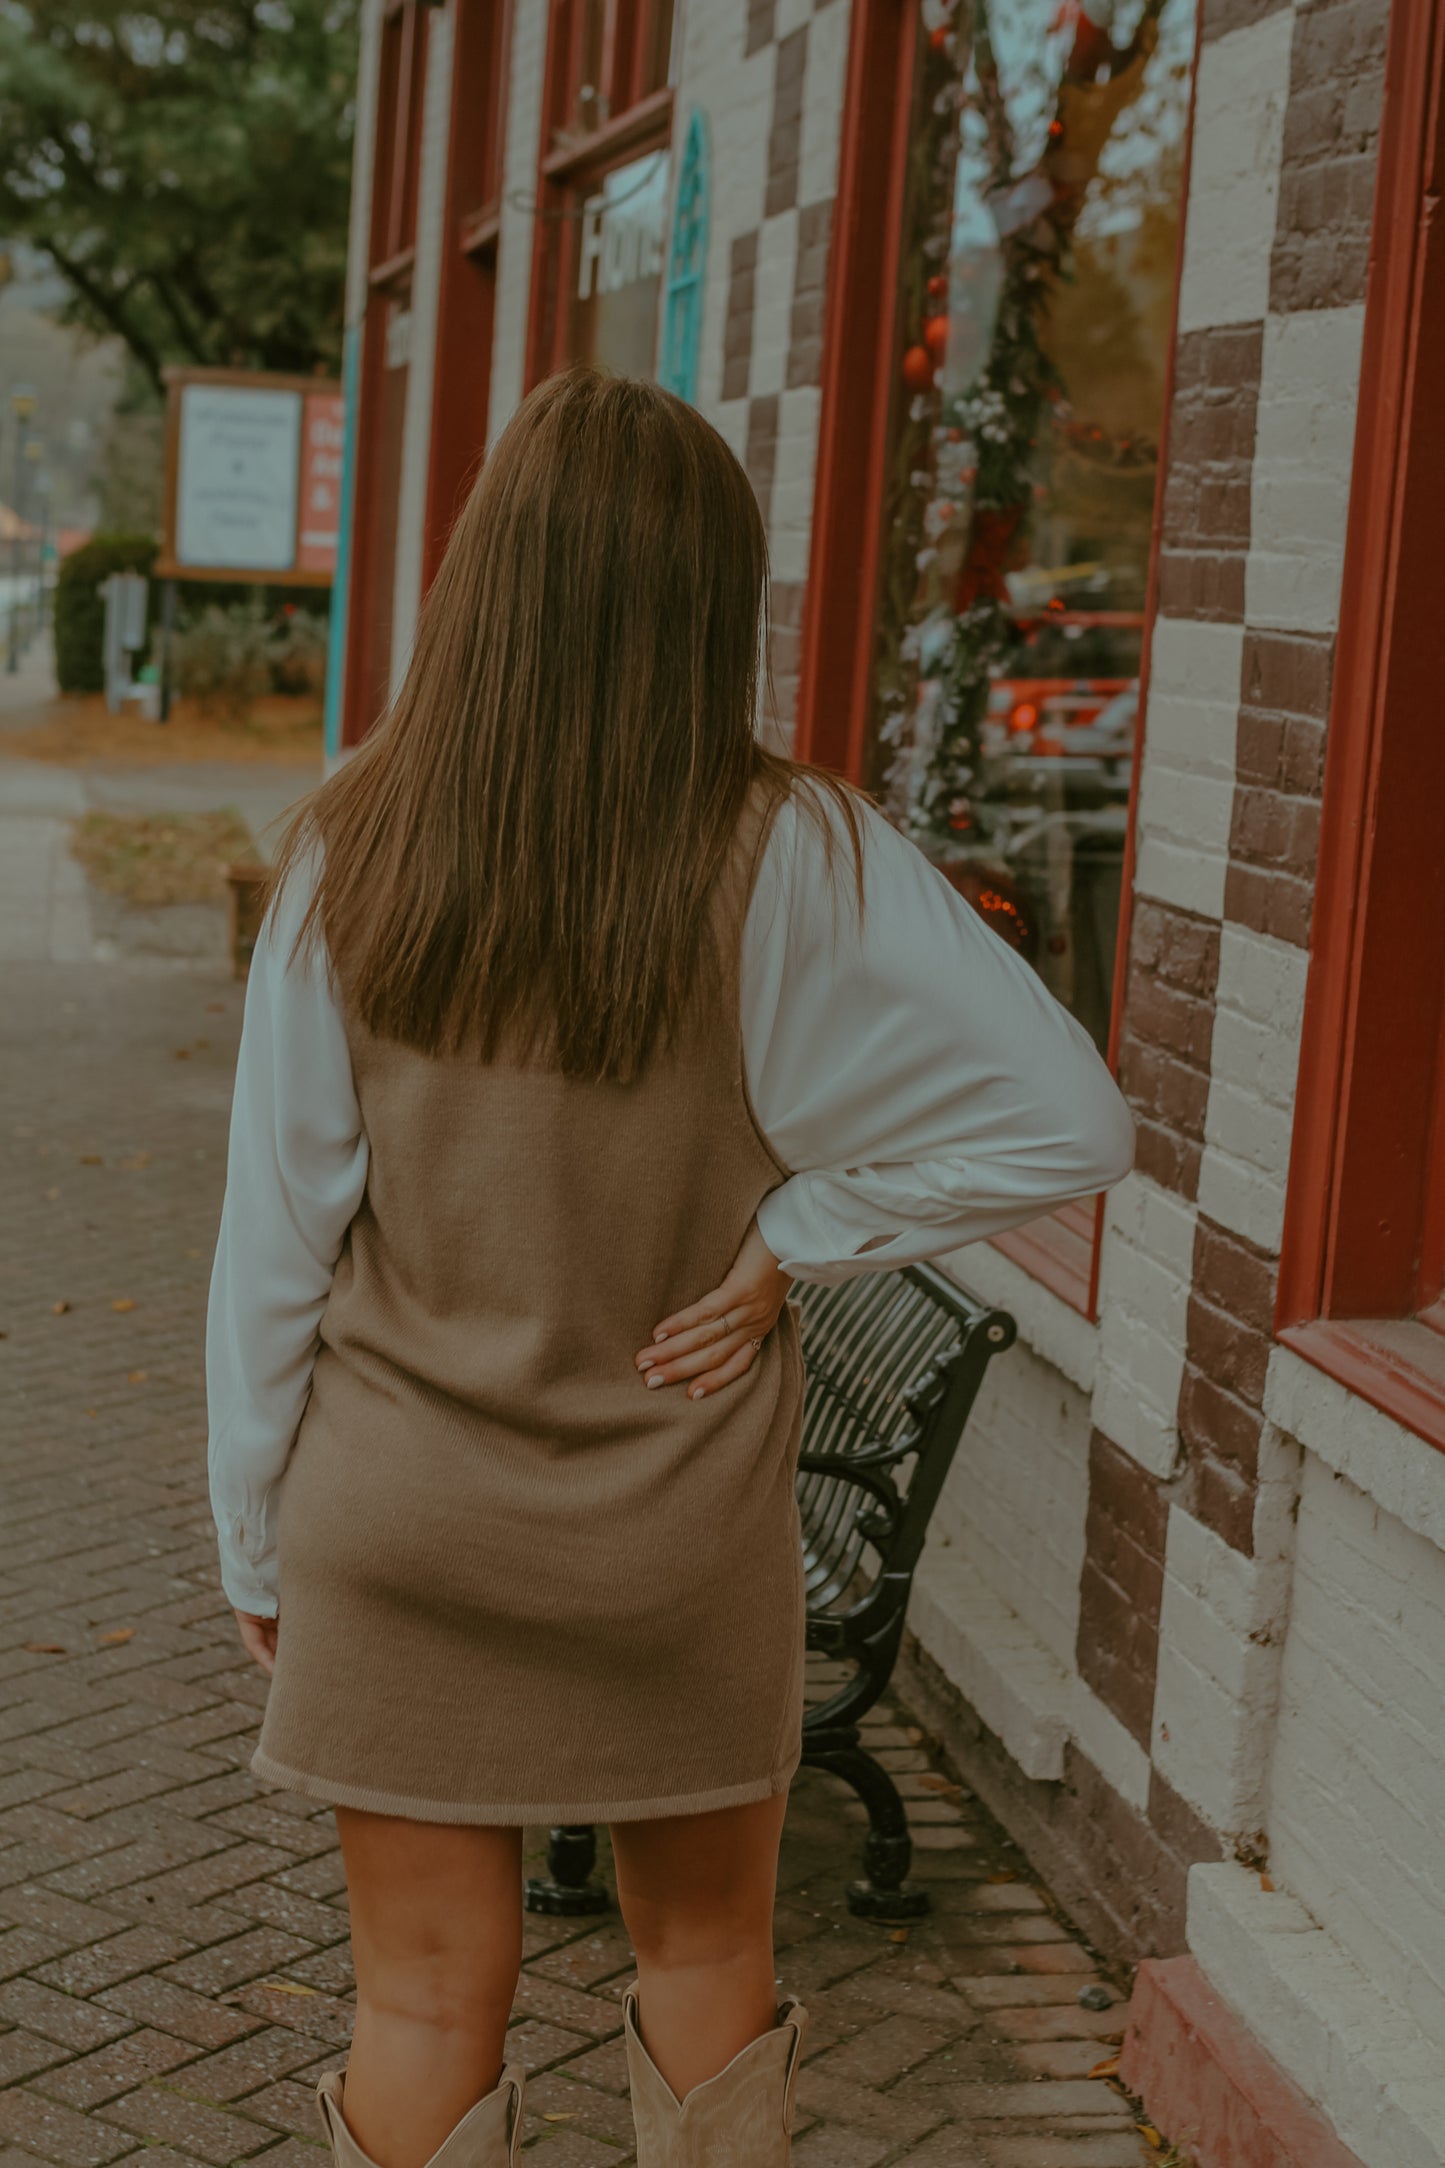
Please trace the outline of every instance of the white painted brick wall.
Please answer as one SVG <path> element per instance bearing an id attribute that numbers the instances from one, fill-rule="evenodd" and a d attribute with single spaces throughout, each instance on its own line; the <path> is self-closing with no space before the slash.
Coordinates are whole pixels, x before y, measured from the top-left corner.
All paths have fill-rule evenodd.
<path id="1" fill-rule="evenodd" d="M 408 668 L 420 605 L 444 225 L 454 19 L 450 10 L 433 12 L 429 18 L 418 183 L 417 225 L 410 314 L 409 357 L 396 528 L 391 657 L 391 695 L 396 698 Z"/>
<path id="2" fill-rule="evenodd" d="M 680 127 L 695 106 L 706 114 L 710 133 L 712 189 L 701 336 L 698 405 L 741 454 L 746 428 L 745 402 L 729 402 L 725 411 L 721 402 L 723 339 L 730 280 L 731 251 L 733 240 L 762 224 L 774 61 L 772 46 L 745 58 L 745 12 L 729 0 L 720 5 L 705 2 L 689 7 L 677 95 Z M 742 415 L 741 428 L 724 428 L 724 415 Z"/>
<path id="3" fill-rule="evenodd" d="M 1204 1148 L 1199 1179 L 1199 1207 L 1206 1215 L 1264 1248 L 1277 1252 L 1282 1236 L 1297 1071 L 1308 963 L 1306 951 L 1228 922 L 1222 928 Z"/>
<path id="4" fill-rule="evenodd" d="M 760 231 L 756 274 L 750 393 L 756 397 L 783 392 L 785 385 L 798 240 L 798 214 L 795 208 L 764 220 Z"/>
<path id="5" fill-rule="evenodd" d="M 1026 1347 L 1019 1345 L 989 1368 L 935 1516 L 937 1535 L 972 1566 L 1063 1668 L 1072 1673 L 1077 1633 L 1088 1479 L 1089 1406 L 1085 1395 Z"/>
<path id="6" fill-rule="evenodd" d="M 808 570 L 821 391 L 813 387 L 801 387 L 782 393 L 779 417 L 779 432 L 771 502 L 770 547 L 773 576 L 780 581 L 805 581 Z"/>
<path id="7" fill-rule="evenodd" d="M 1197 77 L 1195 129 L 1180 298 L 1180 332 L 1258 320 L 1266 316 L 1294 14 L 1287 6 L 1266 19 L 1206 43 L 1201 49 Z"/>
<path id="8" fill-rule="evenodd" d="M 1246 564 L 1246 614 L 1251 625 L 1332 632 L 1337 621 L 1348 503 L 1363 324 L 1362 305 L 1272 318 L 1266 323 L 1252 488 L 1251 545 Z"/>
<path id="9" fill-rule="evenodd" d="M 834 197 L 837 183 L 851 16 L 848 0 L 834 0 L 810 20 L 799 180 L 799 204 L 803 207 Z"/>
<path id="10" fill-rule="evenodd" d="M 1184 909 L 1216 918 L 1222 914 L 1232 812 L 1243 637 L 1241 626 L 1159 618 L 1155 628 L 1138 812 L 1136 885 L 1139 892 Z"/>
<path id="11" fill-rule="evenodd" d="M 1245 1557 L 1176 1504 L 1169 1509 L 1152 1739 L 1152 1758 L 1163 1775 L 1209 1824 L 1229 1837 L 1253 1835 L 1264 1827 L 1264 1783 L 1277 1691 L 1279 1658 L 1289 1603 L 1289 1521 L 1278 1531 L 1283 1545 L 1254 1559 Z"/>
<path id="12" fill-rule="evenodd" d="M 1370 1405 L 1288 1347 L 1277 1345 L 1271 1353 L 1264 1398 L 1265 1411 L 1282 1431 L 1307 1442 L 1312 1454 L 1341 1474 L 1438 1551 L 1445 1553 L 1445 1453 Z"/>
<path id="13" fill-rule="evenodd" d="M 488 444 L 494 443 L 521 400 L 524 384 L 534 222 L 531 212 L 520 206 L 532 204 L 536 193 L 548 9 L 548 0 L 514 0 L 510 45 L 510 77 L 508 90 L 488 424 Z"/>
<path id="14" fill-rule="evenodd" d="M 1136 1171 L 1110 1193 L 1106 1205 L 1099 1288 L 1100 1335 L 1092 1420 L 1108 1437 L 1156 1475 L 1173 1475 L 1178 1455 L 1177 1406 L 1183 1374 L 1188 1300 L 1192 1277 L 1196 1214 L 1193 1206 Z"/>
<path id="15" fill-rule="evenodd" d="M 1291 1614 L 1282 1667 L 1280 1709 L 1271 1774 L 1269 1827 L 1272 1869 L 1371 1980 L 1410 2014 L 1428 2038 L 1445 2042 L 1445 1561 L 1441 1551 L 1307 1451 L 1302 1484 Z"/>

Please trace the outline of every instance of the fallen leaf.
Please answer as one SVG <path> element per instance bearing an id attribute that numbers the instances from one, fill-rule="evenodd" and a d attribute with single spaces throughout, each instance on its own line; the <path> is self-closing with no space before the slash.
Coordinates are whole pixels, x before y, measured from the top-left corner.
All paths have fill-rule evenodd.
<path id="1" fill-rule="evenodd" d="M 121 1645 L 127 1643 L 134 1638 L 137 1631 L 136 1627 L 126 1627 L 109 1631 L 98 1638 L 101 1646 Z"/>
<path id="2" fill-rule="evenodd" d="M 148 1372 L 142 1369 L 133 1371 L 127 1374 L 127 1382 L 134 1385 L 146 1382 L 148 1378 Z"/>
<path id="3" fill-rule="evenodd" d="M 931 1792 L 958 1797 L 962 1796 L 961 1787 L 944 1775 L 930 1772 L 919 1776 L 918 1783 L 920 1788 Z"/>
<path id="4" fill-rule="evenodd" d="M 321 1991 L 313 1986 L 284 1981 L 268 1980 L 257 1984 L 268 1991 L 289 1995 L 309 1997 L 318 1996 Z"/>
<path id="5" fill-rule="evenodd" d="M 1096 2079 L 1112 2076 L 1118 2073 L 1120 2057 L 1116 2054 L 1101 2061 L 1091 2068 L 1088 2073 L 1089 2078 Z"/>
<path id="6" fill-rule="evenodd" d="M 51 1305 L 52 1314 L 57 1316 L 65 1314 L 71 1311 L 73 1305 L 66 1299 L 60 1299 Z"/>
<path id="7" fill-rule="evenodd" d="M 1271 1877 L 1266 1873 L 1261 1873 L 1260 1878 L 1260 1887 L 1263 1892 L 1273 1893 L 1275 1888 Z"/>
<path id="8" fill-rule="evenodd" d="M 210 1042 L 205 1038 L 199 1038 L 193 1043 L 196 1051 L 201 1051 L 208 1050 Z"/>
<path id="9" fill-rule="evenodd" d="M 1136 2126 L 1149 2145 L 1156 2150 L 1161 2150 L 1164 2144 L 1164 2140 L 1161 2134 L 1155 2127 L 1148 2123 L 1141 2123 Z"/>
<path id="10" fill-rule="evenodd" d="M 97 1419 L 98 1411 L 94 1408 L 89 1408 L 85 1411 L 88 1418 L 93 1419 Z"/>
<path id="11" fill-rule="evenodd" d="M 133 1298 L 120 1298 L 113 1301 L 111 1306 L 113 1311 L 121 1313 L 129 1312 L 135 1309 L 136 1305 Z"/>
<path id="12" fill-rule="evenodd" d="M 83 1165 L 104 1165 L 103 1154 L 81 1154 L 78 1162 Z"/>
<path id="13" fill-rule="evenodd" d="M 28 1642 L 22 1645 L 27 1653 L 52 1653 L 63 1654 L 68 1652 L 65 1646 L 61 1644 L 44 1642 Z"/>
<path id="14" fill-rule="evenodd" d="M 174 1058 L 178 1061 L 184 1061 L 191 1059 L 191 1050 L 188 1046 L 175 1050 Z"/>
<path id="15" fill-rule="evenodd" d="M 562 2123 L 576 2119 L 577 2111 L 543 2111 L 541 2119 L 548 2124 Z"/>
<path id="16" fill-rule="evenodd" d="M 890 1942 L 897 1944 L 906 1944 L 909 1939 L 909 1930 L 906 1926 L 891 1931 L 889 1935 Z"/>
<path id="17" fill-rule="evenodd" d="M 992 1873 L 987 1877 L 989 1884 L 998 1885 L 1012 1883 L 1018 1878 L 1015 1870 L 1003 1869 Z"/>

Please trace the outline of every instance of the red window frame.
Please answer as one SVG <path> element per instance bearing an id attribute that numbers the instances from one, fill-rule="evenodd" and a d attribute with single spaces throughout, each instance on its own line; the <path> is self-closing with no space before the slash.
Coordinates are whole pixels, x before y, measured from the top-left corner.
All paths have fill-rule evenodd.
<path id="1" fill-rule="evenodd" d="M 440 282 L 423 564 L 423 593 L 439 568 L 450 532 L 486 449 L 513 12 L 512 0 L 456 0 L 442 269 Z"/>
<path id="2" fill-rule="evenodd" d="M 898 264 L 920 11 L 897 0 L 854 0 L 825 326 L 819 449 L 808 582 L 803 615 L 795 752 L 858 781 L 865 773 L 883 493 L 897 324 Z M 1145 606 L 1133 781 L 1127 818 L 1108 1059 L 1117 1065 L 1130 928 L 1138 793 L 1155 621 L 1183 246 L 1177 252 Z M 1091 1319 L 1096 1313 L 1103 1198 L 1078 1200 L 1022 1229 L 994 1238 L 994 1245 L 1061 1299 Z M 1182 154 L 1181 203 L 1187 203 L 1193 138 L 1195 65 Z"/>
<path id="3" fill-rule="evenodd" d="M 529 388 L 565 364 L 568 290 L 575 275 L 576 223 L 569 215 L 613 167 L 671 144 L 674 98 L 671 82 L 650 86 L 665 39 L 664 71 L 671 59 L 675 0 L 553 0 L 549 21 L 528 327 L 526 381 Z"/>
<path id="4" fill-rule="evenodd" d="M 1435 592 L 1439 506 L 1445 499 L 1445 433 L 1438 424 L 1438 387 L 1445 378 L 1445 234 L 1437 212 L 1445 177 L 1445 0 L 1415 0 L 1391 13 L 1347 540 L 1326 755 L 1319 864 L 1277 1311 L 1280 1338 L 1372 1403 L 1445 1450 L 1445 856 L 1439 807 L 1445 802 L 1445 734 L 1439 723 L 1445 678 L 1445 620 Z"/>
<path id="5" fill-rule="evenodd" d="M 389 393 L 386 347 L 388 319 L 393 308 L 408 305 L 414 260 L 430 0 L 387 0 L 382 16 L 367 262 L 368 289 L 361 355 L 351 590 L 348 604 L 342 745 L 349 748 L 360 742 L 385 703 L 391 660 L 391 586 L 395 565 L 395 515 L 399 476 L 401 418 Z"/>

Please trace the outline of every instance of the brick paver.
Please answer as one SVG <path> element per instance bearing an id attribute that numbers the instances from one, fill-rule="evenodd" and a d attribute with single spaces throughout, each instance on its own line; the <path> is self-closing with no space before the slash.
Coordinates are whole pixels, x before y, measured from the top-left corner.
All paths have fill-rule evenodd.
<path id="1" fill-rule="evenodd" d="M 265 1685 L 242 1658 L 218 1586 L 204 1489 L 201 1319 L 220 1190 L 239 991 L 217 975 L 192 969 L 15 964 L 0 982 L 0 1908 L 0 2168 L 266 2163 L 266 2168 L 320 2168 L 310 2086 L 345 2050 L 351 1995 L 343 1882 L 329 1815 L 254 1782 L 246 1768 Z M 1079 2006 L 1096 1969 L 980 1805 L 936 1767 L 904 1711 L 882 1711 L 873 1738 L 909 1792 L 933 1914 L 907 1931 L 854 1921 L 841 1899 L 861 1833 L 855 1809 L 822 1778 L 802 1776 L 790 1809 L 778 1913 L 780 1973 L 812 2011 L 798 2168 L 1128 2168 L 1155 2159 L 1118 2091 L 1091 2073 L 1117 2038 L 1122 2012 Z M 630 1952 L 617 1918 L 529 1924 L 512 2044 L 531 2071 L 526 2155 L 549 2168 L 623 2168 L 632 2155 L 618 2019 Z"/>

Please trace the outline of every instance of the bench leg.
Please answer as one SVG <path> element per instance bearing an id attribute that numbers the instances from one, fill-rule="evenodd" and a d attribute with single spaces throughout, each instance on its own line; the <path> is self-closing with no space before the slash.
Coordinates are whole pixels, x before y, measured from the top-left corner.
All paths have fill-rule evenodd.
<path id="1" fill-rule="evenodd" d="M 928 1892 L 907 1882 L 912 1850 L 904 1803 L 890 1775 L 860 1744 L 816 1750 L 805 1747 L 805 1761 L 842 1777 L 858 1794 L 868 1812 L 869 1830 L 864 1846 L 864 1878 L 850 1885 L 846 1894 L 850 1911 L 860 1917 L 902 1922 L 922 1916 L 929 1910 Z"/>
<path id="2" fill-rule="evenodd" d="M 555 1916 L 584 1916 L 605 1912 L 611 1903 L 605 1886 L 595 1878 L 596 1836 L 592 1826 L 554 1827 L 549 1833 L 547 1877 L 527 1877 L 524 1888 L 524 1908 L 531 1913 Z"/>

